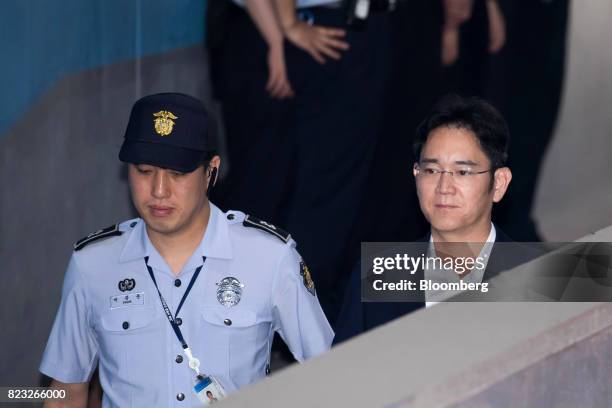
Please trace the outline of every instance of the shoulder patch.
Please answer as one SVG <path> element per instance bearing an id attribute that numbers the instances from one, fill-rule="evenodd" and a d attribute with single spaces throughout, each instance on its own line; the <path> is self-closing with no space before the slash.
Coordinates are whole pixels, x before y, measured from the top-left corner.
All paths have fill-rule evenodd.
<path id="1" fill-rule="evenodd" d="M 269 233 L 275 236 L 281 240 L 286 243 L 291 239 L 291 235 L 287 232 L 271 224 L 256 218 L 247 214 L 243 222 L 243 226 L 256 228 Z"/>
<path id="2" fill-rule="evenodd" d="M 119 236 L 123 233 L 119 229 L 119 224 L 115 224 L 115 225 L 102 229 L 92 233 L 85 237 L 77 241 L 73 246 L 75 251 L 81 250 L 87 245 L 92 242 L 105 238 L 112 236 Z"/>
<path id="3" fill-rule="evenodd" d="M 316 296 L 315 286 L 310 273 L 309 269 L 303 260 L 301 260 L 300 263 L 300 274 L 302 277 L 304 286 L 305 286 L 308 291 L 311 295 Z"/>

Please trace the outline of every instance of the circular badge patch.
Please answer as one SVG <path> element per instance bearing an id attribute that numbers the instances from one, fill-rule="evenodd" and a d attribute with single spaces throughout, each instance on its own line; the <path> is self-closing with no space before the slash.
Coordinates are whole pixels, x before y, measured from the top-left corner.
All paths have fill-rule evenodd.
<path id="1" fill-rule="evenodd" d="M 224 277 L 221 281 L 215 284 L 218 286 L 217 291 L 217 299 L 219 303 L 227 307 L 231 307 L 236 305 L 240 302 L 242 294 L 242 289 L 244 286 L 239 280 L 233 277 Z"/>

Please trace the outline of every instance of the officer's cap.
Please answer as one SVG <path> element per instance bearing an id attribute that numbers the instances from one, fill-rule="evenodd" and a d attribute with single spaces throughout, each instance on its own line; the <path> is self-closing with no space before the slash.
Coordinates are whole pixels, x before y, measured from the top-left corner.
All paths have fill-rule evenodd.
<path id="1" fill-rule="evenodd" d="M 190 96 L 178 93 L 161 93 L 143 97 L 135 103 L 132 109 L 119 156 L 121 161 L 136 164 L 147 164 L 184 172 L 191 172 L 212 155 L 208 131 L 209 117 L 201 101 Z"/>

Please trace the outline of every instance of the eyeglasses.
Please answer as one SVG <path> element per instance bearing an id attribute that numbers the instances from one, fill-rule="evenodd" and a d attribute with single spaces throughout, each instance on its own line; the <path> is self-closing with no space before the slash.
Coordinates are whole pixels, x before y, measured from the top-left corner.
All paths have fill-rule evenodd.
<path id="1" fill-rule="evenodd" d="M 490 169 L 482 171 L 475 171 L 467 169 L 443 170 L 435 167 L 427 166 L 422 167 L 416 163 L 414 167 L 417 177 L 426 182 L 437 182 L 441 177 L 441 175 L 445 173 L 450 175 L 455 182 L 459 184 L 466 184 L 470 183 L 474 176 L 491 172 L 494 169 Z"/>

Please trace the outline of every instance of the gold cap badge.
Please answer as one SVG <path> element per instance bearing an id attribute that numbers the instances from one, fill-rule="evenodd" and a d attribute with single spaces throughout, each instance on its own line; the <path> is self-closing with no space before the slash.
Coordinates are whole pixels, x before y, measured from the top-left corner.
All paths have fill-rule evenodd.
<path id="1" fill-rule="evenodd" d="M 176 122 L 172 121 L 178 118 L 173 113 L 168 111 L 163 110 L 153 114 L 155 118 L 154 121 L 155 130 L 159 135 L 163 136 L 167 136 L 173 131 L 173 127 Z"/>

